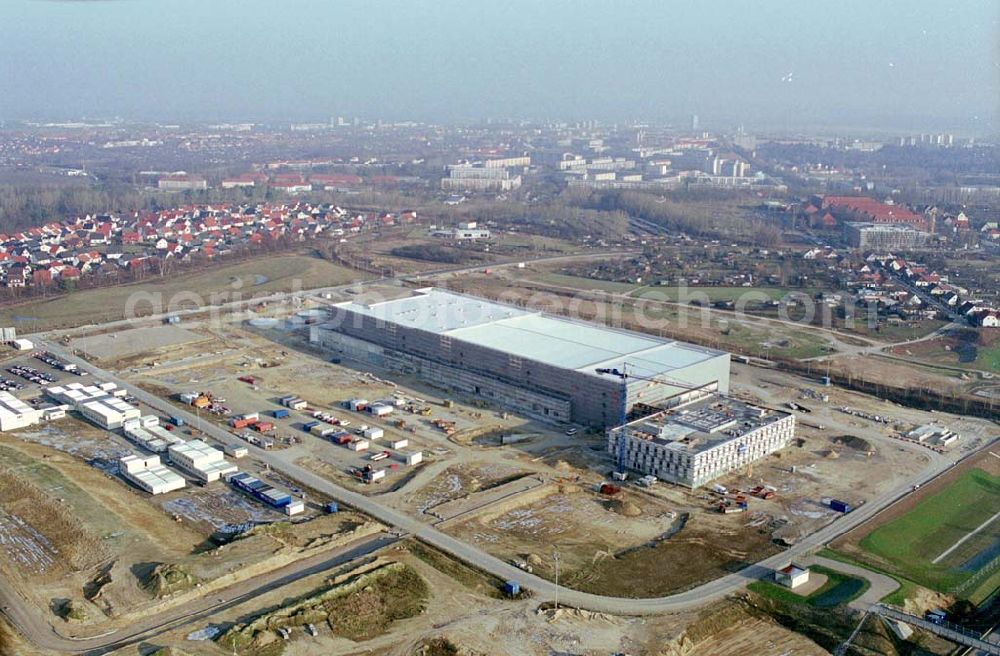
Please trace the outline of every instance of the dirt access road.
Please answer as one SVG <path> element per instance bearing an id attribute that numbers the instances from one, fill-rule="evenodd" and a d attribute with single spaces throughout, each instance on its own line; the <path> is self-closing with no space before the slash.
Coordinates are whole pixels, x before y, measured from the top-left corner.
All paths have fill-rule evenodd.
<path id="1" fill-rule="evenodd" d="M 87 637 L 69 637 L 59 633 L 37 609 L 7 586 L 0 586 L 0 604 L 13 625 L 35 646 L 63 654 L 84 654 L 88 656 L 98 656 L 194 622 L 263 594 L 377 551 L 396 542 L 398 538 L 384 534 L 370 535 L 337 549 L 301 560 L 269 573 L 233 585 L 182 605 L 164 611 L 151 618 L 134 623 L 127 628 Z"/>

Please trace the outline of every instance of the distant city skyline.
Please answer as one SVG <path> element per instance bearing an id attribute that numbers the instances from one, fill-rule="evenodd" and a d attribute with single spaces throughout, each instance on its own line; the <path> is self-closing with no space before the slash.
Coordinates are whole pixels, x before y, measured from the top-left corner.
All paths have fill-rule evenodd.
<path id="1" fill-rule="evenodd" d="M 695 113 L 701 129 L 726 129 L 742 123 L 752 130 L 838 129 L 898 132 L 939 130 L 972 135 L 997 134 L 1000 109 L 1000 3 L 989 0 L 950 3 L 890 0 L 873 4 L 856 0 L 812 6 L 787 0 L 709 6 L 665 1 L 513 0 L 504 3 L 347 1 L 300 0 L 282 4 L 260 0 L 9 0 L 0 27 L 0 119 L 66 120 L 85 116 L 167 121 L 320 121 L 338 115 L 448 123 L 499 118 L 550 120 L 653 121 L 690 129 Z"/>

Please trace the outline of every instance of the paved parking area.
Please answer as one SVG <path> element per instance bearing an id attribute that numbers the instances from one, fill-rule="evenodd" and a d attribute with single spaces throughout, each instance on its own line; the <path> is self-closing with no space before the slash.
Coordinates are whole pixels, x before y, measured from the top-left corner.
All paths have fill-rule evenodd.
<path id="1" fill-rule="evenodd" d="M 126 357 L 153 351 L 158 348 L 205 340 L 205 337 L 177 325 L 165 324 L 164 325 L 138 328 L 99 335 L 88 336 L 75 339 L 70 342 L 71 347 L 84 353 L 93 358 L 101 359 Z"/>

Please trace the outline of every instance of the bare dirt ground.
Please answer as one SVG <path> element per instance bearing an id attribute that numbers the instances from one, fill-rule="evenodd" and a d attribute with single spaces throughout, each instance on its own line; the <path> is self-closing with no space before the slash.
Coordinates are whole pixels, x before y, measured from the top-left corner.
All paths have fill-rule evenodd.
<path id="1" fill-rule="evenodd" d="M 16 479 L 29 491 L 16 497 L 4 495 L 3 518 L 11 520 L 10 543 L 5 551 L 5 572 L 44 608 L 64 599 L 82 600 L 88 585 L 102 572 L 112 567 L 126 574 L 103 588 L 100 605 L 90 606 L 89 620 L 97 620 L 148 600 L 128 573 L 131 566 L 141 562 L 177 560 L 192 552 L 207 536 L 173 519 L 143 495 L 74 457 L 37 444 L 15 442 L 4 436 L 0 450 L 1 481 Z"/>
<path id="2" fill-rule="evenodd" d="M 206 341 L 111 363 L 120 373 L 145 389 L 175 398 L 182 391 L 211 392 L 234 414 L 258 412 L 265 416 L 278 407 L 279 397 L 296 393 L 309 402 L 309 410 L 292 412 L 287 419 L 269 419 L 276 425 L 271 435 L 283 447 L 293 446 L 302 464 L 336 482 L 369 494 L 385 494 L 402 487 L 410 491 L 409 483 L 423 468 L 458 457 L 480 436 L 522 432 L 552 436 L 558 434 L 549 427 L 537 426 L 523 418 L 476 406 L 414 378 L 369 371 L 366 367 L 330 364 L 325 355 L 309 347 L 304 335 L 274 330 L 262 333 L 246 330 L 238 323 L 191 329 L 210 338 Z M 313 410 L 327 412 L 351 424 L 343 429 L 352 432 L 364 425 L 381 427 L 386 435 L 362 454 L 306 434 L 301 427 L 312 419 Z M 351 468 L 360 468 L 370 463 L 370 454 L 389 449 L 393 441 L 402 439 L 409 442 L 378 466 L 386 467 L 387 477 L 380 486 L 365 485 L 347 472 Z M 388 417 L 378 418 L 366 413 L 351 412 L 341 405 L 352 397 L 370 400 L 403 399 L 406 404 Z M 422 451 L 425 462 L 415 469 L 404 464 L 403 453 Z M 202 421 L 213 421 L 225 426 L 227 418 L 202 412 Z M 455 429 L 450 435 L 434 424 L 439 421 L 449 422 Z M 238 376 L 253 376 L 254 384 L 239 381 Z"/>
<path id="3" fill-rule="evenodd" d="M 262 522 L 270 526 L 286 517 L 234 491 L 222 482 L 204 488 L 193 486 L 154 498 L 130 486 L 116 475 L 114 463 L 122 455 L 136 450 L 119 435 L 104 431 L 71 416 L 67 418 L 0 437 L 0 564 L 8 579 L 39 606 L 60 615 L 69 601 L 79 610 L 62 630 L 67 632 L 119 625 L 168 603 L 145 585 L 151 572 L 158 567 L 178 567 L 193 586 L 268 570 L 332 544 L 330 540 L 364 522 L 348 511 L 327 517 L 312 508 L 301 518 L 316 518 L 299 525 L 292 532 L 258 529 L 219 550 L 209 538 L 223 527 Z M 241 467 L 254 466 L 248 459 Z"/>
<path id="4" fill-rule="evenodd" d="M 351 363 L 333 364 L 308 346 L 303 335 L 278 331 L 258 332 L 234 324 L 184 326 L 202 339 L 106 361 L 138 385 L 166 394 L 209 390 L 236 413 L 270 410 L 279 396 L 297 393 L 316 407 L 352 422 L 384 427 L 388 440 L 406 438 L 428 458 L 420 468 L 396 467 L 382 486 L 361 486 L 394 507 L 435 522 L 427 509 L 465 498 L 473 507 L 495 487 L 518 476 L 539 476 L 549 488 L 542 498 L 530 489 L 488 504 L 444 528 L 502 557 L 526 561 L 541 576 L 555 577 L 555 546 L 559 555 L 560 581 L 585 589 L 623 595 L 666 594 L 751 563 L 779 549 L 775 541 L 792 542 L 837 517 L 820 499 L 834 496 L 858 505 L 899 484 L 937 458 L 956 456 L 996 433 L 989 422 L 901 408 L 867 396 L 819 386 L 815 380 L 734 364 L 733 393 L 777 408 L 792 400 L 813 410 L 799 413 L 799 440 L 794 446 L 721 480 L 731 490 L 767 484 L 778 492 L 774 500 L 751 499 L 748 514 L 719 515 L 712 494 L 660 484 L 648 490 L 627 485 L 623 496 L 609 499 L 594 492 L 612 468 L 601 436 L 584 432 L 569 438 L 559 430 L 482 406 L 421 381 Z M 554 618 L 537 614 L 532 603 L 501 603 L 473 593 L 422 562 L 400 554 L 431 582 L 435 595 L 426 614 L 398 623 L 389 634 L 358 645 L 333 638 L 297 636 L 292 653 L 408 653 L 422 640 L 442 635 L 481 653 L 660 653 L 662 645 L 678 639 L 692 616 L 637 620 L 567 613 Z M 87 485 L 125 526 L 152 522 L 145 539 L 156 546 L 180 526 L 190 532 L 190 545 L 168 554 L 138 551 L 135 563 L 180 562 L 198 579 L 224 576 L 271 559 L 290 558 L 319 533 L 336 531 L 316 520 L 292 531 L 262 532 L 206 557 L 189 554 L 214 526 L 212 519 L 233 522 L 254 518 L 255 504 L 227 491 L 195 490 L 151 503 L 80 459 L 113 457 L 122 444 L 95 431 L 82 432 L 75 446 L 48 428 L 31 433 L 29 448 L 64 451 L 60 456 L 101 479 Z M 298 462 L 311 461 L 341 484 L 347 468 L 367 462 L 367 458 L 300 431 L 309 414 L 295 411 L 288 420 L 277 420 L 276 436 L 296 436 L 281 455 Z M 432 411 L 428 417 L 401 411 L 380 420 L 338 406 L 346 398 L 383 399 L 397 395 Z M 945 454 L 897 438 L 901 433 L 931 420 L 949 426 L 963 437 Z M 770 637 L 783 653 L 811 654 L 811 644 L 770 623 L 742 618 L 738 623 Z M 225 623 L 307 591 L 317 580 L 299 582 L 211 620 Z M 215 646 L 184 640 L 187 630 L 169 638 L 192 654 L 220 653 Z M 156 520 L 130 516 L 103 496 L 118 497 L 118 503 L 156 514 Z M 124 590 L 116 604 L 151 602 L 147 592 Z M 891 418 L 886 424 L 836 410 L 843 407 Z M 710 653 L 734 653 L 728 640 L 709 644 Z M 501 447 L 499 435 L 523 434 L 527 439 Z M 452 436 L 432 424 L 436 418 L 456 423 Z M 255 377 L 253 385 L 236 380 L 242 374 Z M 202 421 L 225 421 L 204 415 Z"/>
<path id="5" fill-rule="evenodd" d="M 587 565 L 618 550 L 622 546 L 650 540 L 669 531 L 676 517 L 667 505 L 656 500 L 629 495 L 628 501 L 641 512 L 641 519 L 624 515 L 613 501 L 591 491 L 567 485 L 567 492 L 555 492 L 537 500 L 522 504 L 520 498 L 490 508 L 474 519 L 450 526 L 449 532 L 498 555 L 535 561 L 530 556 L 538 557 L 539 573 L 554 574 L 553 550 L 558 548 L 564 572 Z"/>
<path id="6" fill-rule="evenodd" d="M 755 618 L 730 625 L 697 645 L 698 653 L 711 654 L 715 656 L 742 656 L 748 653 L 761 653 L 762 646 L 766 646 L 770 653 L 792 656 L 825 656 L 828 652 L 806 638 L 794 633 L 770 621 Z"/>
<path id="7" fill-rule="evenodd" d="M 408 564 L 423 578 L 432 592 L 424 614 L 393 623 L 387 633 L 358 643 L 332 635 L 319 624 L 319 635 L 314 637 L 297 628 L 283 653 L 298 656 L 325 656 L 335 654 L 384 654 L 388 656 L 412 656 L 419 646 L 435 639 L 445 639 L 464 653 L 486 656 L 550 656 L 554 654 L 577 654 L 581 656 L 595 656 L 621 652 L 641 656 L 681 656 L 691 654 L 723 654 L 735 656 L 746 651 L 734 651 L 734 644 L 757 649 L 767 644 L 768 653 L 807 656 L 826 653 L 809 640 L 774 623 L 734 610 L 728 602 L 720 606 L 728 629 L 720 637 L 715 629 L 720 622 L 714 611 L 644 618 L 625 618 L 566 609 L 541 611 L 531 600 L 516 602 L 494 599 L 475 592 L 402 549 L 383 551 L 382 556 Z M 213 644 L 185 639 L 194 631 L 205 626 L 226 627 L 230 622 L 247 621 L 262 609 L 275 608 L 315 591 L 330 574 L 305 579 L 207 619 L 205 623 L 176 631 L 152 641 L 152 645 L 176 645 L 192 655 L 214 655 L 225 653 Z"/>
<path id="8" fill-rule="evenodd" d="M 278 435 L 296 435 L 295 460 L 341 484 L 384 497 L 387 503 L 434 520 L 423 511 L 441 503 L 471 495 L 505 477 L 539 473 L 551 480 L 578 479 L 585 493 L 520 504 L 516 495 L 509 500 L 508 516 L 497 515 L 495 506 L 449 529 L 504 557 L 522 559 L 531 554 L 540 556 L 539 573 L 554 577 L 550 548 L 555 540 L 566 544 L 562 574 L 583 587 L 608 586 L 627 565 L 633 572 L 670 571 L 672 566 L 689 560 L 692 553 L 712 552 L 698 561 L 705 566 L 672 578 L 667 587 L 684 588 L 776 551 L 774 540 L 790 543 L 838 517 L 821 500 L 829 496 L 860 505 L 942 457 L 928 448 L 896 439 L 901 433 L 930 420 L 946 421 L 964 437 L 954 449 L 968 448 L 989 434 L 981 421 L 903 409 L 867 396 L 819 386 L 811 379 L 734 364 L 733 393 L 779 409 L 791 399 L 813 412 L 801 412 L 797 444 L 719 482 L 735 490 L 769 484 L 778 494 L 772 501 L 752 500 L 748 515 L 717 516 L 712 496 L 664 485 L 632 495 L 644 514 L 630 519 L 604 507 L 601 500 L 582 502 L 611 470 L 600 436 L 580 435 L 572 439 L 494 409 L 473 407 L 461 398 L 450 409 L 440 405 L 448 392 L 431 388 L 424 382 L 386 372 L 366 373 L 357 364 L 331 365 L 293 333 L 256 334 L 235 324 L 214 328 L 214 340 L 195 349 L 224 355 L 193 360 L 198 354 L 177 351 L 154 367 L 128 370 L 141 383 L 173 392 L 210 389 L 237 412 L 266 410 L 282 394 L 296 393 L 339 417 L 386 428 L 387 440 L 403 437 L 428 457 L 421 470 L 391 469 L 384 485 L 366 487 L 345 473 L 350 466 L 363 466 L 368 458 L 303 433 L 295 427 L 310 417 L 301 413 L 278 425 Z M 395 394 L 416 400 L 414 405 L 432 408 L 431 417 L 400 413 L 379 421 L 338 407 L 345 398 L 383 399 Z M 539 436 L 502 447 L 494 437 L 477 437 L 485 429 L 487 435 L 521 432 Z M 652 548 L 643 546 L 671 530 L 672 516 L 689 518 L 680 533 Z M 837 411 L 843 406 L 873 414 L 892 415 L 888 425 Z M 647 576 L 622 578 L 621 594 L 646 584 Z M 436 418 L 455 422 L 457 431 L 449 437 L 430 423 Z M 241 373 L 255 376 L 254 386 L 235 380 Z M 405 429 L 394 426 L 395 415 L 405 420 Z M 655 574 L 648 589 L 658 589 Z"/>
<path id="9" fill-rule="evenodd" d="M 410 496 L 408 500 L 419 512 L 493 486 L 502 481 L 521 474 L 523 470 L 505 463 L 480 462 L 449 467 Z"/>

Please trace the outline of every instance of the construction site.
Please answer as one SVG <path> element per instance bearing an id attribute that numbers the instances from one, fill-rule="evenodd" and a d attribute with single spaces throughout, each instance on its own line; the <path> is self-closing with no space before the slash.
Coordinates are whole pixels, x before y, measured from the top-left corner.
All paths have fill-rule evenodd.
<path id="1" fill-rule="evenodd" d="M 50 341 L 38 354 L 9 353 L 4 364 L 11 372 L 9 426 L 0 436 L 0 461 L 5 489 L 1 531 L 10 548 L 0 560 L 5 573 L 66 631 L 87 634 L 87 627 L 121 627 L 202 598 L 208 590 L 248 585 L 303 563 L 334 562 L 352 544 L 380 545 L 387 527 L 321 491 L 328 482 L 502 560 L 525 576 L 538 576 L 574 590 L 616 598 L 659 597 L 684 592 L 786 551 L 856 510 L 881 499 L 934 465 L 956 458 L 996 437 L 990 421 L 908 409 L 805 377 L 729 361 L 726 355 L 659 340 L 595 354 L 588 345 L 567 360 L 517 340 L 519 356 L 503 355 L 506 374 L 537 378 L 538 410 L 519 412 L 531 397 L 498 397 L 420 366 L 401 366 L 397 353 L 369 341 L 317 338 L 317 330 L 332 334 L 333 303 L 355 304 L 353 291 L 342 291 L 277 313 L 263 307 L 210 322 L 197 319 L 129 327 L 126 348 L 115 350 L 115 330 L 82 330 Z M 208 625 L 226 629 L 199 633 L 192 627 L 163 635 L 196 654 L 282 641 L 285 626 L 305 654 L 357 644 L 376 650 L 416 625 L 428 639 L 434 622 L 457 612 L 447 590 L 475 590 L 474 606 L 494 609 L 505 581 L 408 543 L 321 575 L 307 569 L 287 590 L 262 593 L 281 609 L 254 619 L 266 604 L 245 601 L 219 610 Z M 348 631 L 324 619 L 359 584 L 405 586 L 408 605 L 398 626 Z M 599 400 L 600 415 L 576 410 L 585 400 L 543 381 L 545 359 L 557 378 L 570 366 Z M 627 619 L 560 614 L 560 626 L 630 634 Z M 508 607 L 509 622 L 539 630 L 546 617 L 526 614 L 531 601 Z M 648 363 L 652 357 L 695 357 L 692 367 Z M 461 360 L 463 328 L 454 328 L 449 348 Z M 310 600 L 309 609 L 283 603 L 293 589 Z M 684 632 L 664 625 L 654 632 L 665 640 L 681 639 Z M 528 314 L 515 330 L 535 330 L 546 323 Z M 780 643 L 794 635 L 768 624 Z M 434 606 L 426 620 L 412 612 Z M 481 378 L 486 358 L 474 355 Z M 453 634 L 471 645 L 465 628 Z M 444 334 L 430 332 L 439 348 Z"/>

